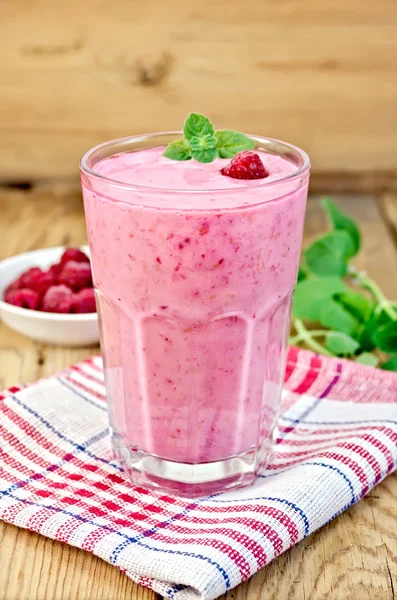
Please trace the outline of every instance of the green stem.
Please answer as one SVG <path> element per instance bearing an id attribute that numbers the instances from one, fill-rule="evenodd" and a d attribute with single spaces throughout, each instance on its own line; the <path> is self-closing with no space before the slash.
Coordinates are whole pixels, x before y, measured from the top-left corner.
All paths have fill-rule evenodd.
<path id="1" fill-rule="evenodd" d="M 329 352 L 321 345 L 314 340 L 311 336 L 312 332 L 306 329 L 301 319 L 293 319 L 293 323 L 294 327 L 298 334 L 295 338 L 299 337 L 301 342 L 302 340 L 309 348 L 315 352 L 323 355 L 333 357 L 331 356 L 335 356 Z M 293 338 L 290 340 L 292 344 L 292 342 Z"/>
<path id="2" fill-rule="evenodd" d="M 397 320 L 397 312 L 393 305 L 391 301 L 387 299 L 378 285 L 369 277 L 362 274 L 358 272 L 353 272 L 352 275 L 354 279 L 355 279 L 360 283 L 361 287 L 367 290 L 371 293 L 378 304 L 378 308 L 385 311 L 386 314 L 393 320 Z"/>
<path id="3" fill-rule="evenodd" d="M 290 337 L 289 343 L 294 345 L 302 341 L 306 340 L 307 336 L 307 331 L 309 331 L 311 337 L 321 337 L 326 335 L 326 334 L 330 331 L 325 329 L 319 330 L 306 330 L 305 328 L 305 333 L 303 333 Z"/>

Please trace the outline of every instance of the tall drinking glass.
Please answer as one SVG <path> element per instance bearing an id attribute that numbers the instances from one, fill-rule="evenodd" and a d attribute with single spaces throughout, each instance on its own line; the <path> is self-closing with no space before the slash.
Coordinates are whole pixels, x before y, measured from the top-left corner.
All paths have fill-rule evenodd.
<path id="1" fill-rule="evenodd" d="M 115 140 L 98 146 L 84 155 L 81 165 L 82 187 L 101 333 L 101 342 L 114 451 L 134 482 L 185 495 L 201 495 L 252 483 L 268 462 L 277 418 L 285 366 L 292 300 L 299 262 L 310 168 L 308 156 L 299 149 L 279 141 L 251 136 L 265 165 L 273 165 L 269 178 L 252 181 L 231 180 L 227 177 L 216 177 L 216 186 L 203 185 L 200 169 L 215 168 L 190 161 L 184 163 L 183 187 L 168 182 L 172 161 L 162 156 L 163 147 L 182 136 L 178 133 L 162 133 Z M 135 166 L 129 177 L 124 176 L 132 153 L 141 153 L 142 163 L 150 162 L 151 180 Z"/>

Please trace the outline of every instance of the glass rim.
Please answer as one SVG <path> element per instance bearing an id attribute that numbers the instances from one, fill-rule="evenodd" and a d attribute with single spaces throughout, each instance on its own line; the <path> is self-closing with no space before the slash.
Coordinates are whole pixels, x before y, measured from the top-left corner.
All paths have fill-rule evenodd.
<path id="1" fill-rule="evenodd" d="M 252 150 L 266 150 L 262 145 L 283 147 L 286 151 L 290 151 L 302 159 L 302 165 L 292 172 L 271 180 L 262 179 L 248 187 L 243 185 L 238 185 L 232 188 L 209 188 L 191 189 L 167 188 L 147 186 L 133 183 L 127 183 L 99 173 L 88 164 L 89 159 L 102 150 L 106 150 L 107 147 L 120 147 L 120 152 L 115 151 L 101 158 L 106 158 L 120 154 L 131 150 L 130 145 L 136 142 L 169 136 L 183 136 L 183 131 L 169 131 L 140 134 L 118 138 L 104 142 L 93 147 L 84 154 L 80 162 L 80 173 L 113 186 L 144 193 L 151 193 L 194 194 L 215 194 L 224 193 L 231 194 L 263 188 L 269 188 L 298 179 L 307 173 L 311 166 L 309 157 L 305 151 L 294 145 L 274 138 L 245 134 L 250 138 L 259 143 L 259 147 Z M 269 154 L 275 154 L 282 157 L 282 154 L 275 152 Z M 151 147 L 162 145 L 159 143 Z"/>

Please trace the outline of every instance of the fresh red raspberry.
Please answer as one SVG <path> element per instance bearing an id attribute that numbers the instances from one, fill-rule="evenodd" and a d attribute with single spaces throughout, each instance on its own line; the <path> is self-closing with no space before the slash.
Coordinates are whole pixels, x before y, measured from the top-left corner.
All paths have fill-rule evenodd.
<path id="1" fill-rule="evenodd" d="M 237 154 L 226 167 L 222 168 L 221 171 L 222 175 L 228 176 L 232 178 L 248 180 L 261 179 L 266 177 L 270 174 L 266 170 L 258 154 L 251 151 L 244 151 Z"/>
<path id="2" fill-rule="evenodd" d="M 5 289 L 4 296 L 6 296 L 9 292 L 17 290 L 20 288 L 19 283 L 20 282 L 19 278 L 14 281 Z"/>
<path id="3" fill-rule="evenodd" d="M 49 271 L 45 272 L 37 273 L 35 276 L 31 278 L 30 285 L 30 289 L 31 289 L 39 294 L 39 296 L 43 296 L 49 287 L 50 287 L 56 283 L 56 281 L 53 277 L 51 273 Z"/>
<path id="4" fill-rule="evenodd" d="M 66 285 L 74 291 L 78 291 L 84 288 L 92 286 L 92 277 L 90 264 L 86 262 L 68 261 L 63 267 L 58 279 L 60 283 Z"/>
<path id="5" fill-rule="evenodd" d="M 22 289 L 6 291 L 4 298 L 6 302 L 19 307 L 35 310 L 38 306 L 39 302 L 39 296 L 36 292 L 26 288 L 22 288 Z"/>
<path id="6" fill-rule="evenodd" d="M 42 300 L 40 309 L 45 312 L 68 313 L 73 311 L 74 303 L 74 293 L 65 285 L 57 285 L 55 286 L 51 286 L 46 292 Z"/>
<path id="7" fill-rule="evenodd" d="M 96 307 L 94 289 L 92 288 L 85 288 L 78 292 L 74 297 L 75 308 L 74 312 L 81 313 L 89 313 L 96 312 Z"/>
<path id="8" fill-rule="evenodd" d="M 24 288 L 33 289 L 32 287 L 39 276 L 43 273 L 42 269 L 36 267 L 32 267 L 22 274 L 19 278 L 19 289 Z"/>
<path id="9" fill-rule="evenodd" d="M 73 261 L 83 263 L 87 262 L 89 263 L 90 261 L 86 254 L 79 249 L 77 248 L 67 248 L 62 255 L 60 262 L 63 265 L 69 261 Z"/>
<path id="10" fill-rule="evenodd" d="M 58 279 L 61 272 L 63 268 L 63 265 L 60 261 L 59 263 L 52 264 L 48 270 L 48 271 L 51 275 L 54 283 L 58 283 Z"/>
<path id="11" fill-rule="evenodd" d="M 37 267 L 35 267 L 30 269 L 26 272 L 21 275 L 19 279 L 15 281 L 12 285 L 17 287 L 17 289 L 28 289 L 32 290 L 36 292 L 41 296 L 46 292 L 48 288 L 56 282 L 56 281 L 50 272 L 44 271 Z"/>

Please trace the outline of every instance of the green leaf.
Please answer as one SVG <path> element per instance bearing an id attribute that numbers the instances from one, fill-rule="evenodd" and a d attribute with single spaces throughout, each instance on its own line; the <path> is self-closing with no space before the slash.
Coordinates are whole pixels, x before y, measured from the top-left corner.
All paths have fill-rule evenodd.
<path id="1" fill-rule="evenodd" d="M 356 357 L 355 362 L 365 365 L 375 367 L 379 364 L 379 358 L 375 355 L 371 353 L 367 352 L 362 353 Z"/>
<path id="2" fill-rule="evenodd" d="M 203 136 L 194 136 L 187 142 L 192 151 L 198 151 L 204 149 L 214 149 L 216 144 L 214 136 L 210 134 L 206 134 Z"/>
<path id="3" fill-rule="evenodd" d="M 364 322 L 368 320 L 374 308 L 374 303 L 364 296 L 358 293 L 349 290 L 345 292 L 335 294 L 334 299 L 348 312 L 357 319 Z"/>
<path id="4" fill-rule="evenodd" d="M 185 140 L 175 141 L 170 143 L 167 147 L 163 154 L 165 156 L 173 160 L 181 161 L 190 160 L 191 156 L 192 156 L 191 151 L 189 146 Z"/>
<path id="5" fill-rule="evenodd" d="M 184 136 L 186 140 L 190 141 L 194 137 L 202 137 L 206 135 L 214 136 L 214 128 L 211 122 L 208 118 L 201 114 L 195 113 L 191 113 L 186 120 L 183 129 Z"/>
<path id="6" fill-rule="evenodd" d="M 193 136 L 188 142 L 191 149 L 192 157 L 199 162 L 204 163 L 212 162 L 217 156 L 217 151 L 215 147 L 215 138 L 212 134 L 207 134 L 201 137 Z"/>
<path id="7" fill-rule="evenodd" d="M 342 230 L 346 232 L 350 235 L 352 242 L 351 252 L 348 256 L 348 258 L 355 255 L 359 251 L 361 242 L 361 236 L 358 227 L 354 221 L 349 217 L 329 198 L 323 198 L 322 205 L 325 209 L 328 217 L 333 226 L 337 230 Z"/>
<path id="8" fill-rule="evenodd" d="M 343 333 L 335 331 L 330 331 L 332 332 L 327 333 L 325 340 L 325 346 L 329 351 L 338 356 L 351 356 L 358 350 L 359 346 L 356 340 L 349 336 Z"/>
<path id="9" fill-rule="evenodd" d="M 397 371 L 397 355 L 393 355 L 388 361 L 381 365 L 381 369 L 386 370 L 393 371 Z"/>
<path id="10" fill-rule="evenodd" d="M 324 326 L 337 331 L 350 335 L 356 335 L 359 328 L 359 322 L 349 313 L 342 308 L 338 303 L 331 299 L 327 299 L 326 301 L 322 301 L 322 307 L 319 306 L 320 314 L 319 322 Z"/>
<path id="11" fill-rule="evenodd" d="M 374 335 L 374 341 L 376 346 L 381 350 L 388 353 L 392 353 L 397 352 L 397 321 L 391 321 L 391 322 L 379 328 Z"/>
<path id="12" fill-rule="evenodd" d="M 255 145 L 254 141 L 243 134 L 232 130 L 220 130 L 215 133 L 213 125 L 209 119 L 201 114 L 195 113 L 191 113 L 186 120 L 183 128 L 184 140 L 170 143 L 164 153 L 166 157 L 175 160 L 187 160 L 192 158 L 202 163 L 208 163 L 214 161 L 219 155 L 223 158 L 232 158 L 239 152 L 245 150 L 252 149 Z"/>
<path id="13" fill-rule="evenodd" d="M 300 282 L 306 279 L 307 277 L 307 273 L 300 265 L 299 267 L 297 279 L 298 282 Z"/>
<path id="14" fill-rule="evenodd" d="M 358 337 L 359 342 L 362 349 L 366 351 L 370 351 L 375 348 L 375 344 L 373 340 L 374 335 L 378 329 L 378 325 L 377 316 L 374 310 L 367 322 L 364 323 L 360 329 Z"/>
<path id="15" fill-rule="evenodd" d="M 379 312 L 379 308 L 376 305 L 371 314 L 367 320 L 361 327 L 358 339 L 363 350 L 370 351 L 376 347 L 375 336 L 380 328 L 389 324 L 394 323 L 393 319 L 382 309 Z"/>
<path id="16" fill-rule="evenodd" d="M 210 134 L 206 134 L 202 137 L 194 136 L 189 140 L 188 144 L 192 152 L 206 150 L 211 149 L 215 149 L 215 137 Z"/>
<path id="17" fill-rule="evenodd" d="M 344 231 L 335 230 L 318 239 L 306 250 L 305 255 L 307 266 L 313 273 L 319 276 L 345 276 L 347 269 L 347 257 L 351 255 L 353 243 L 349 234 Z"/>
<path id="18" fill-rule="evenodd" d="M 255 145 L 254 141 L 243 134 L 232 130 L 219 130 L 215 132 L 216 146 L 218 153 L 221 158 L 233 158 L 238 153 L 245 150 L 251 150 Z"/>
<path id="19" fill-rule="evenodd" d="M 205 149 L 199 150 L 192 152 L 192 158 L 201 163 L 209 163 L 216 159 L 217 157 L 217 151 L 214 147 L 213 149 Z"/>
<path id="20" fill-rule="evenodd" d="M 319 322 L 322 307 L 321 303 L 328 299 L 330 300 L 334 294 L 348 290 L 342 279 L 335 277 L 325 277 L 323 278 L 314 278 L 306 279 L 298 283 L 295 290 L 293 308 L 293 317 L 315 322 Z"/>
<path id="21" fill-rule="evenodd" d="M 394 322 L 394 318 L 393 320 L 390 315 L 383 309 L 382 308 L 379 312 L 379 307 L 375 307 L 375 311 L 374 314 L 376 319 L 377 327 L 379 328 L 384 325 L 389 324 Z"/>

